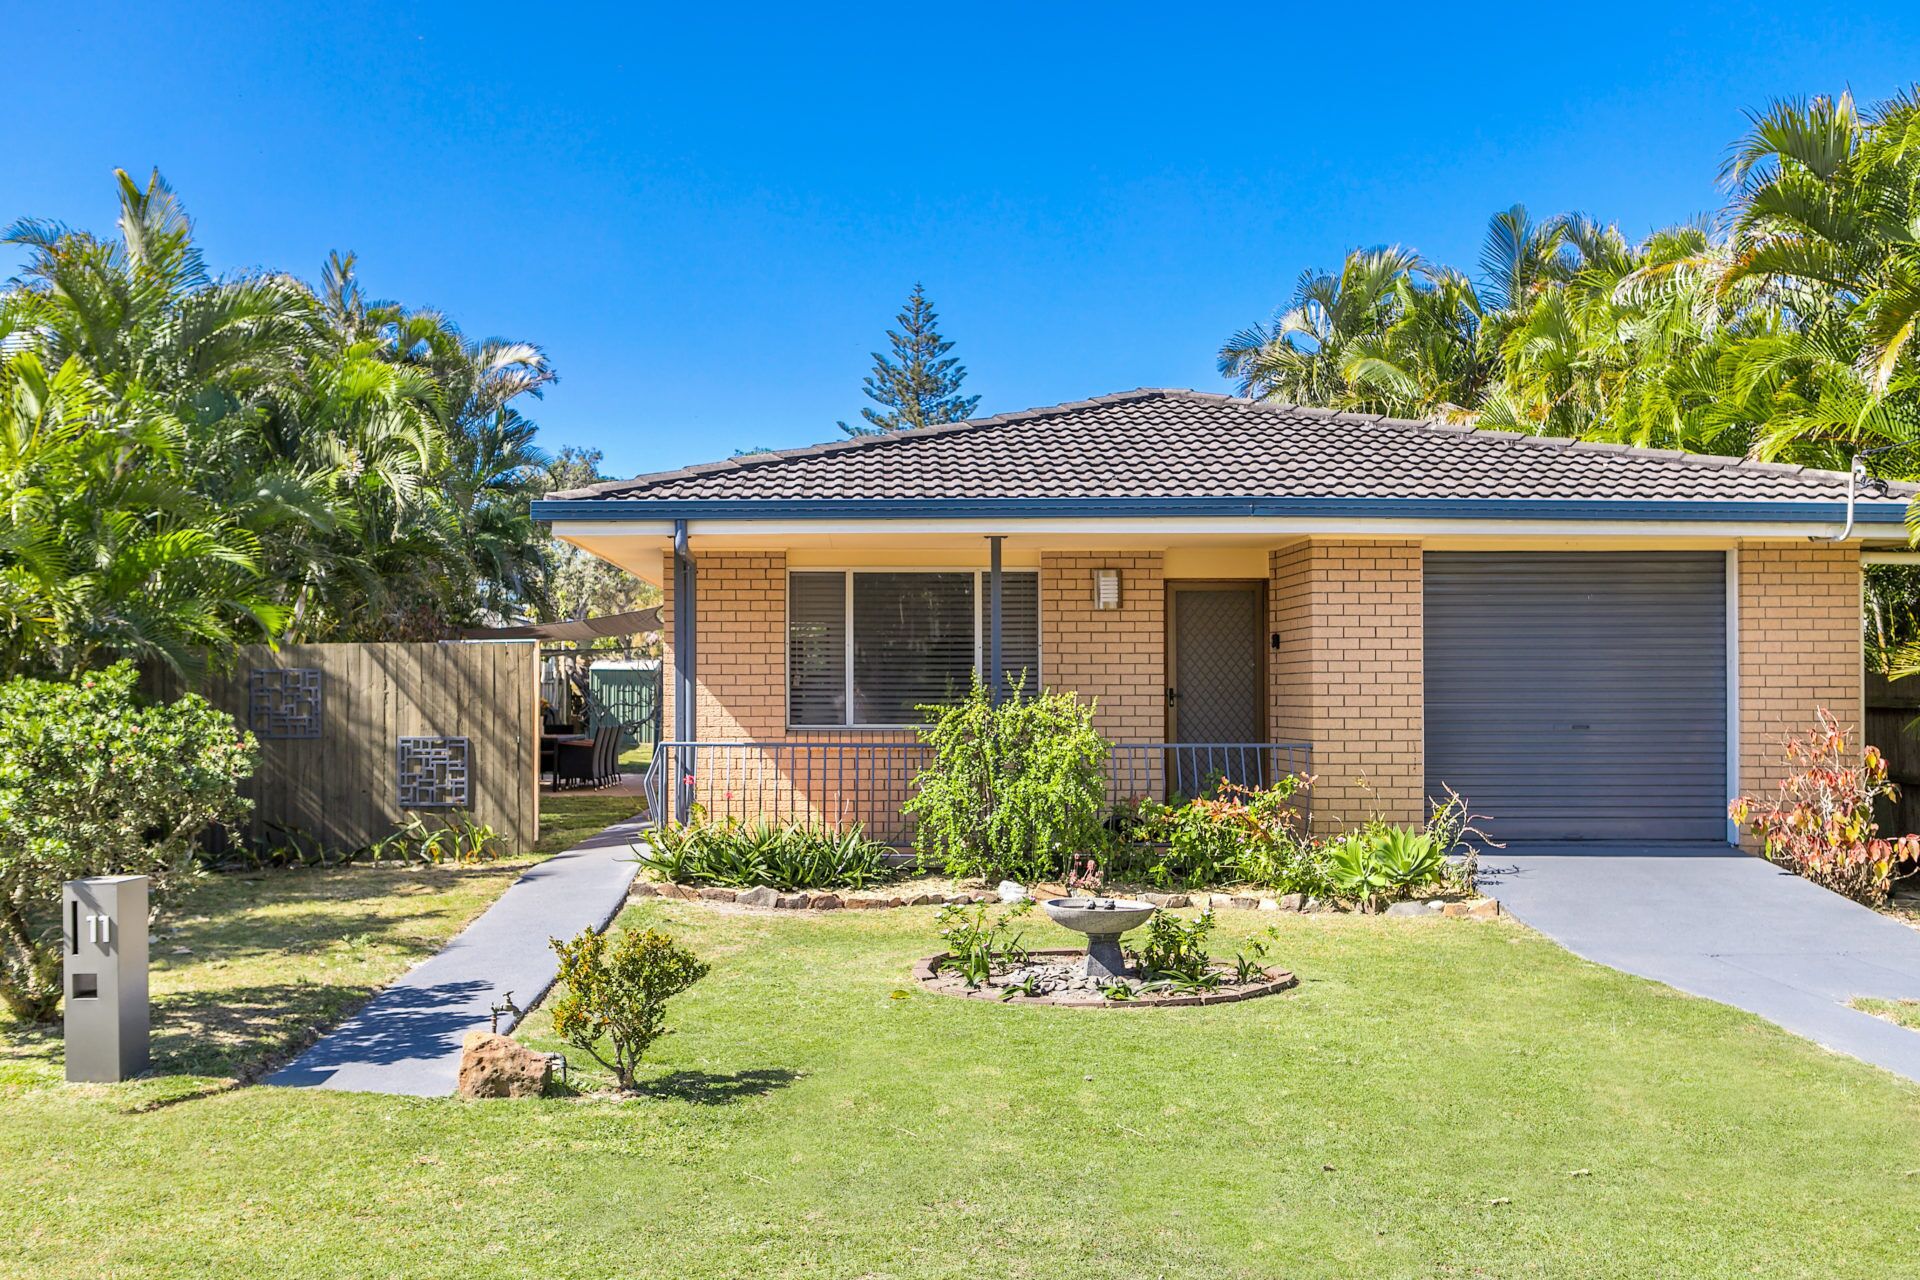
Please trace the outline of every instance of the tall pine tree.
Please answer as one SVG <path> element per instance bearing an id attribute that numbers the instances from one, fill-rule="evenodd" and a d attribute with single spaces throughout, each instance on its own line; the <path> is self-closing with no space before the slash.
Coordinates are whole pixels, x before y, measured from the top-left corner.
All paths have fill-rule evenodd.
<path id="1" fill-rule="evenodd" d="M 837 424 L 849 436 L 863 436 L 967 419 L 980 399 L 958 395 L 967 370 L 948 354 L 954 343 L 943 339 L 938 330 L 938 318 L 920 283 L 916 283 L 896 321 L 900 328 L 887 331 L 892 354 L 872 353 L 875 368 L 864 381 L 865 394 L 882 409 L 862 408 L 863 425 Z"/>

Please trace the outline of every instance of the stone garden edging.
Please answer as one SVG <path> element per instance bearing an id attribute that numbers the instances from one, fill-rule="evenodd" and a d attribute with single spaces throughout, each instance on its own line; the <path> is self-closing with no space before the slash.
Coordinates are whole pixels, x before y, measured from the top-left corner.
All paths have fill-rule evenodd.
<path id="1" fill-rule="evenodd" d="M 915 962 L 914 981 L 933 994 L 998 1002 L 1069 1008 L 1153 1008 L 1190 1007 L 1231 1003 L 1277 994 L 1296 986 L 1298 979 L 1291 971 L 1268 969 L 1263 981 L 1203 992 L 1144 992 L 1126 1000 L 1111 1000 L 1101 996 L 1048 995 L 1007 999 L 1005 991 L 985 986 L 975 988 L 939 986 L 939 965 L 949 958 L 949 953 L 941 953 Z M 1080 948 L 1043 948 L 1026 952 L 1031 957 L 1077 958 L 1087 954 Z"/>
<path id="2" fill-rule="evenodd" d="M 629 889 L 632 896 L 724 903 L 759 909 L 788 910 L 851 910 L 995 903 L 1003 901 L 997 893 L 987 889 L 943 893 L 927 892 L 909 895 L 863 895 L 837 891 L 780 891 L 767 886 L 740 889 L 635 880 Z M 1147 892 L 1140 898 L 1165 909 L 1196 907 L 1204 909 L 1293 912 L 1332 912 L 1337 909 L 1293 893 L 1276 898 L 1245 895 L 1168 893 Z M 1492 919 L 1502 914 L 1498 899 L 1482 898 L 1470 900 L 1393 903 L 1383 914 L 1397 916 L 1442 916 L 1450 918 Z"/>

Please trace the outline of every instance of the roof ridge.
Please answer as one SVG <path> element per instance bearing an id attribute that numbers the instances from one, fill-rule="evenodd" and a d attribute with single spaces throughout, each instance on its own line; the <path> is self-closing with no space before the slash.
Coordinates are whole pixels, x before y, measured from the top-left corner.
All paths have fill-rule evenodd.
<path id="1" fill-rule="evenodd" d="M 1539 434 L 1446 421 L 1436 417 L 1410 418 L 1259 399 L 1243 395 L 1176 387 L 1140 387 L 1096 397 L 903 430 L 881 432 L 786 449 L 747 454 L 549 493 L 546 498 L 558 500 L 618 496 L 677 481 L 758 470 L 796 460 L 907 446 L 918 440 L 983 431 L 1118 404 L 1162 399 L 1240 408 L 1288 417 L 1518 445 L 1561 452 L 1599 453 L 1645 462 L 1778 475 L 1796 475 L 1843 484 L 1849 482 L 1848 472 L 1729 455 L 1709 454 Z M 1916 488 L 1895 483 L 1893 491 L 1910 497 Z"/>
<path id="2" fill-rule="evenodd" d="M 868 434 L 785 449 L 741 454 L 730 458 L 638 475 L 629 479 L 605 481 L 590 486 L 549 493 L 546 498 L 556 500 L 615 495 L 625 491 L 674 480 L 696 478 L 721 472 L 751 469 L 796 458 L 822 456 L 904 443 L 913 440 L 985 429 L 1113 404 L 1183 395 L 1202 396 L 1206 394 L 1144 387 L 1097 397 L 947 423 Z"/>

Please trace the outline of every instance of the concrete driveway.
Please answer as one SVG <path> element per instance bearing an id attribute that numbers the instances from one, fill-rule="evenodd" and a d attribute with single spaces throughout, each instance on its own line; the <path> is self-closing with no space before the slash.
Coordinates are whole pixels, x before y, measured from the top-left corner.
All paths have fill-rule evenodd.
<path id="1" fill-rule="evenodd" d="M 1533 845 L 1489 851 L 1482 859 L 1481 885 L 1516 917 L 1582 957 L 1757 1014 L 1820 1044 L 1920 1082 L 1920 1034 L 1847 1007 L 1855 996 L 1920 999 L 1920 932 L 1724 845 Z"/>

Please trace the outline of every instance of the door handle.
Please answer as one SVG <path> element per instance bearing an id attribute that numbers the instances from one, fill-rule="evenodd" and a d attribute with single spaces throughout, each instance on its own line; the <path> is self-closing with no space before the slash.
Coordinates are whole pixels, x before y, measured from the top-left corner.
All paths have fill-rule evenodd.
<path id="1" fill-rule="evenodd" d="M 1179 696 L 1178 692 L 1172 687 L 1168 687 L 1167 692 L 1167 700 L 1170 702 L 1176 701 Z"/>

